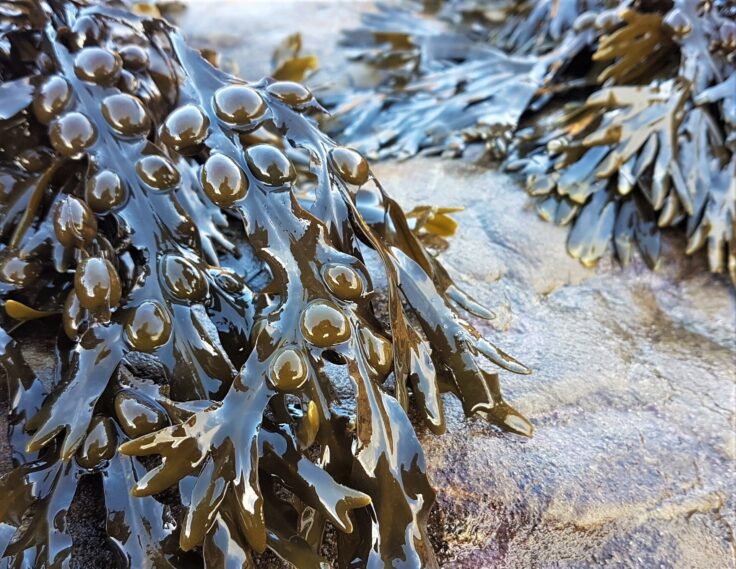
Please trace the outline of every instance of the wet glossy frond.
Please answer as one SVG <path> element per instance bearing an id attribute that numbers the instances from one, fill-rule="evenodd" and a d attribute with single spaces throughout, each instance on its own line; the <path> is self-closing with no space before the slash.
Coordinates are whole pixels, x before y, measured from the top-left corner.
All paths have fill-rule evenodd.
<path id="1" fill-rule="evenodd" d="M 536 95 L 552 86 L 551 78 L 562 72 L 567 64 L 589 45 L 593 37 L 588 31 L 573 37 L 559 35 L 552 55 L 542 50 L 517 50 L 507 53 L 497 47 L 508 47 L 495 36 L 514 36 L 515 25 L 526 20 L 506 17 L 517 10 L 512 5 L 495 6 L 478 3 L 447 2 L 440 7 L 433 20 L 430 12 L 419 13 L 405 7 L 381 6 L 378 13 L 366 15 L 362 28 L 345 32 L 343 41 L 348 57 L 370 65 L 375 74 L 373 85 L 351 92 L 321 93 L 320 98 L 329 107 L 334 118 L 324 123 L 327 130 L 375 158 L 409 157 L 421 151 L 460 156 L 469 142 L 484 142 L 494 156 L 504 156 L 521 117 L 532 105 Z M 541 22 L 549 9 L 562 17 L 557 8 L 543 1 L 534 12 Z M 570 14 L 570 6 L 561 8 L 563 13 Z M 520 13 L 526 13 L 528 7 L 519 7 Z M 556 34 L 568 27 L 563 25 Z"/>
<path id="2" fill-rule="evenodd" d="M 500 15 L 488 19 L 491 28 L 491 39 L 507 50 L 516 53 L 544 53 L 554 49 L 574 26 L 582 27 L 598 13 L 612 4 L 603 0 L 525 0 L 520 2 L 510 2 Z M 579 23 L 580 15 L 585 15 Z M 482 1 L 476 3 L 482 6 Z"/>
<path id="3" fill-rule="evenodd" d="M 663 17 L 656 13 L 641 13 L 631 9 L 626 9 L 621 12 L 622 26 L 607 34 L 603 34 L 599 39 L 596 51 L 592 56 L 593 61 L 611 62 L 597 77 L 598 83 L 604 83 L 610 79 L 617 84 L 630 84 L 641 78 L 652 79 L 661 72 L 668 57 L 672 56 L 673 50 L 668 31 L 663 24 Z"/>
<path id="4" fill-rule="evenodd" d="M 302 55 L 302 39 L 300 33 L 295 33 L 286 37 L 273 52 L 272 59 L 272 71 L 271 75 L 274 79 L 288 81 L 295 81 L 302 82 L 310 72 L 314 71 L 318 66 L 318 62 L 315 55 Z"/>
<path id="5" fill-rule="evenodd" d="M 290 81 L 269 79 L 249 84 L 211 65 L 164 21 L 111 6 L 29 0 L 27 18 L 8 23 L 8 41 L 16 48 L 16 28 L 34 36 L 27 66 L 12 66 L 3 59 L 0 110 L 0 292 L 2 303 L 0 358 L 12 398 L 10 428 L 16 469 L 1 480 L 11 498 L 0 512 L 0 556 L 7 567 L 66 567 L 73 549 L 65 518 L 81 476 L 102 479 L 107 535 L 122 567 L 252 566 L 253 558 L 268 549 L 297 568 L 322 567 L 322 540 L 328 524 L 338 531 L 338 566 L 437 566 L 425 525 L 434 500 L 421 448 L 407 414 L 412 405 L 429 429 L 440 434 L 445 428 L 442 393 L 453 392 L 466 410 L 505 430 L 531 436 L 533 425 L 501 397 L 498 370 L 527 375 L 530 370 L 480 335 L 460 310 L 485 319 L 493 315 L 460 290 L 416 236 L 422 229 L 449 236 L 454 227 L 444 208 L 407 217 L 372 174 L 365 157 L 323 135 L 313 117 L 323 111 L 308 88 Z M 41 323 L 57 333 L 54 372 L 48 392 L 23 360 L 18 336 Z M 284 78 L 304 69 L 290 65 L 300 46 L 294 37 L 276 58 Z M 374 289 L 371 274 L 384 272 L 386 293 Z M 379 263 L 369 271 L 365 261 L 368 251 Z M 387 319 L 378 319 L 379 301 L 387 307 Z"/>

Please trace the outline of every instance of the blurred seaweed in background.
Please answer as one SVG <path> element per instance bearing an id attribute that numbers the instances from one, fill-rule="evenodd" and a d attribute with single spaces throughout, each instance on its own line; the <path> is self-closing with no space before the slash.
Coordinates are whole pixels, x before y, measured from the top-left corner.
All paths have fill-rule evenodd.
<path id="1" fill-rule="evenodd" d="M 543 218 L 571 226 L 567 251 L 586 265 L 592 265 L 611 249 L 622 263 L 628 263 L 636 247 L 651 268 L 660 260 L 662 229 L 673 227 L 687 234 L 687 254 L 706 249 L 711 271 L 728 273 L 736 283 L 736 3 L 731 0 L 620 1 L 590 0 L 534 0 L 518 2 L 467 0 L 438 1 L 385 7 L 365 18 L 363 28 L 344 33 L 344 44 L 349 57 L 375 68 L 375 83 L 367 88 L 325 95 L 324 101 L 334 114 L 325 127 L 372 158 L 409 157 L 419 152 L 457 157 L 473 142 L 484 143 L 489 159 L 504 159 L 507 169 L 521 172 Z"/>

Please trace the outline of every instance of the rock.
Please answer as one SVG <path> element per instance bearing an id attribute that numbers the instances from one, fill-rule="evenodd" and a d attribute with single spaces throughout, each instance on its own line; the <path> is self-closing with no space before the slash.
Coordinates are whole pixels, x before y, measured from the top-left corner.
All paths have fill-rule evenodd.
<path id="1" fill-rule="evenodd" d="M 729 567 L 733 561 L 734 500 L 733 496 L 735 444 L 733 426 L 736 343 L 736 295 L 727 280 L 709 274 L 703 258 L 683 258 L 684 243 L 669 241 L 664 268 L 652 273 L 639 259 L 625 269 L 609 260 L 594 270 L 585 269 L 565 254 L 566 229 L 541 221 L 529 207 L 529 201 L 514 178 L 461 162 L 418 158 L 405 162 L 374 165 L 374 173 L 406 209 L 421 204 L 467 207 L 465 212 L 455 215 L 461 226 L 441 258 L 465 289 L 500 315 L 495 323 L 474 322 L 488 336 L 536 371 L 530 378 L 505 375 L 502 382 L 509 399 L 536 424 L 536 435 L 529 441 L 498 433 L 478 419 L 465 419 L 458 402 L 447 396 L 448 433 L 440 438 L 426 432 L 422 438 L 431 478 L 438 492 L 443 568 L 636 566 L 641 567 Z"/>

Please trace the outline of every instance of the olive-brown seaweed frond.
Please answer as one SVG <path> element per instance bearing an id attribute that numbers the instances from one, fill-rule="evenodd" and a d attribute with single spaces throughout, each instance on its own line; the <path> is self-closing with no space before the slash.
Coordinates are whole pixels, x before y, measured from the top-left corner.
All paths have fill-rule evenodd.
<path id="1" fill-rule="evenodd" d="M 571 201 L 579 212 L 560 219 L 574 224 L 568 244 L 569 252 L 590 265 L 612 248 L 625 263 L 631 256 L 620 244 L 632 241 L 621 237 L 621 230 L 633 235 L 645 259 L 652 267 L 657 263 L 660 250 L 657 229 L 683 226 L 689 239 L 687 252 L 692 254 L 707 243 L 710 270 L 734 275 L 734 205 L 729 173 L 733 171 L 734 141 L 734 63 L 720 51 L 713 50 L 715 36 L 721 46 L 722 28 L 730 29 L 730 24 L 717 9 L 699 10 L 696 2 L 679 1 L 664 14 L 639 13 L 627 8 L 621 14 L 621 24 L 602 36 L 592 60 L 610 62 L 597 76 L 604 86 L 560 117 L 555 130 L 517 145 L 511 166 L 525 170 L 529 194 Z M 636 212 L 633 224 L 619 221 L 622 212 Z M 632 233 L 631 227 L 646 227 Z M 650 84 L 640 84 L 645 77 Z"/>
<path id="2" fill-rule="evenodd" d="M 555 77 L 562 75 L 566 66 L 589 47 L 596 36 L 586 29 L 577 34 L 570 34 L 567 26 L 561 24 L 555 35 L 555 48 L 517 49 L 510 37 L 530 33 L 516 28 L 524 19 L 518 15 L 531 10 L 530 3 L 518 7 L 505 3 L 498 7 L 470 2 L 445 2 L 436 14 L 384 5 L 379 12 L 366 15 L 362 28 L 344 33 L 343 44 L 349 57 L 370 65 L 376 72 L 376 83 L 353 92 L 321 93 L 321 100 L 331 109 L 333 118 L 324 123 L 326 129 L 375 158 L 409 157 L 421 151 L 459 156 L 470 142 L 483 142 L 494 156 L 504 156 L 522 115 L 535 105 L 536 96 L 546 90 L 553 92 L 560 89 Z M 550 2 L 540 2 L 533 12 L 540 21 L 548 22 L 544 15 L 550 9 L 557 15 L 562 16 Z M 569 16 L 572 12 L 567 5 L 561 11 Z M 595 2 L 590 10 L 602 8 Z"/>
<path id="3" fill-rule="evenodd" d="M 129 13 L 124 7 L 59 1 L 28 0 L 3 30 L 12 54 L 23 48 L 22 66 L 3 58 L 0 109 L 0 360 L 11 395 L 11 439 L 15 469 L 0 480 L 0 559 L 9 567 L 57 567 L 69 565 L 74 549 L 66 518 L 81 477 L 102 479 L 108 537 L 122 567 L 252 566 L 253 558 L 268 549 L 298 568 L 323 567 L 322 543 L 328 524 L 339 532 L 337 565 L 435 567 L 436 561 L 427 536 L 426 521 L 434 499 L 417 436 L 407 414 L 412 404 L 429 429 L 440 434 L 445 428 L 442 393 L 454 393 L 466 410 L 508 431 L 530 436 L 534 427 L 501 397 L 499 370 L 526 375 L 530 370 L 480 335 L 460 311 L 486 319 L 493 315 L 462 292 L 418 239 L 400 206 L 382 189 L 361 153 L 337 144 L 320 131 L 313 117 L 323 111 L 309 90 L 298 83 L 269 79 L 249 84 L 215 67 L 161 19 Z M 21 337 L 40 321 L 55 335 L 54 370 L 48 389 L 23 360 Z M 384 300 L 371 282 L 374 271 L 382 271 L 388 284 Z M 369 271 L 365 258 L 369 250 L 378 263 Z M 379 299 L 388 315 L 379 319 Z"/>
<path id="4" fill-rule="evenodd" d="M 523 171 L 542 217 L 572 226 L 567 249 L 588 266 L 612 249 L 627 263 L 636 242 L 650 267 L 658 264 L 661 228 L 683 227 L 689 239 L 688 253 L 709 242 L 710 268 L 718 273 L 733 265 L 733 206 L 727 177 L 736 148 L 736 61 L 736 15 L 728 3 L 679 0 L 672 2 L 561 2 L 541 0 L 510 5 L 445 1 L 434 12 L 445 28 L 430 27 L 427 13 L 417 17 L 416 33 L 404 32 L 405 44 L 419 46 L 412 76 L 398 87 L 389 82 L 383 84 L 369 109 L 354 102 L 369 100 L 367 92 L 325 98 L 336 110 L 327 127 L 375 157 L 407 157 L 420 151 L 459 156 L 470 142 L 483 141 L 493 156 L 508 155 L 508 168 Z M 373 35 L 392 29 L 392 19 L 372 17 Z M 449 50 L 428 47 L 466 45 L 464 58 Z M 507 55 L 491 47 L 509 50 Z"/>

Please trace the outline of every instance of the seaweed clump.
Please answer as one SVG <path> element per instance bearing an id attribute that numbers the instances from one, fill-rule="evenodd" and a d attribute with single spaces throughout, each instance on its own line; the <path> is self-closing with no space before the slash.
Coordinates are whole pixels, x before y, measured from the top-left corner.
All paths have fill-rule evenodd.
<path id="1" fill-rule="evenodd" d="M 0 3 L 0 299 L 0 364 L 8 381 L 13 470 L 0 479 L 0 567 L 68 567 L 73 545 L 66 517 L 81 478 L 102 480 L 107 536 L 121 567 L 252 567 L 254 555 L 269 550 L 300 569 L 323 566 L 322 544 L 326 526 L 336 529 L 339 567 L 437 566 L 425 529 L 434 494 L 426 475 L 423 455 L 407 413 L 411 403 L 433 433 L 445 430 L 441 393 L 454 393 L 467 411 L 507 430 L 530 436 L 533 426 L 501 398 L 498 373 L 485 364 L 522 374 L 530 370 L 487 341 L 458 312 L 460 307 L 484 319 L 493 316 L 456 287 L 439 262 L 425 251 L 398 205 L 385 192 L 358 151 L 337 145 L 319 130 L 312 116 L 322 111 L 309 90 L 297 83 L 268 79 L 248 84 L 214 67 L 163 20 L 134 14 L 121 4 L 98 5 L 67 0 L 7 0 Z M 23 360 L 22 337 L 36 322 L 57 330 L 52 378 L 44 383 Z M 387 281 L 386 310 L 381 309 L 366 262 L 368 250 Z"/>
<path id="2" fill-rule="evenodd" d="M 471 142 L 483 142 L 492 158 L 505 158 L 508 169 L 522 171 L 541 217 L 571 226 L 567 251 L 586 265 L 593 265 L 610 249 L 625 265 L 637 249 L 652 268 L 661 260 L 661 230 L 675 226 L 687 234 L 687 254 L 706 248 L 711 271 L 728 273 L 736 283 L 736 9 L 731 1 L 572 1 L 535 0 L 493 4 L 450 0 L 409 9 L 388 8 L 367 18 L 364 29 L 345 33 L 350 55 L 379 68 L 380 98 L 371 110 L 353 104 L 364 94 L 333 94 L 325 99 L 337 112 L 332 127 L 346 135 L 343 139 L 374 157 L 407 157 L 420 152 L 460 156 Z"/>

